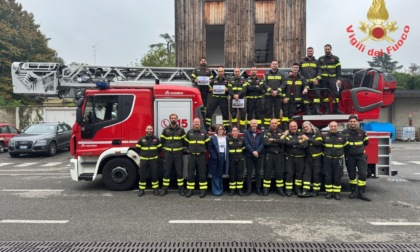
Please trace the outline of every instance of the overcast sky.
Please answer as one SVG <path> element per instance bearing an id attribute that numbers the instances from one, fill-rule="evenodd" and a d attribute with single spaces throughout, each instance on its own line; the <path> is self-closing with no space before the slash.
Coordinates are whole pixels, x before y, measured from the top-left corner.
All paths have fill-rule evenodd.
<path id="1" fill-rule="evenodd" d="M 34 14 L 35 22 L 40 25 L 41 32 L 50 38 L 49 46 L 57 51 L 59 56 L 68 63 L 75 62 L 93 64 L 96 58 L 96 65 L 126 66 L 146 53 L 150 44 L 161 42 L 158 34 L 167 33 L 174 35 L 175 31 L 174 12 L 174 0 L 25 0 L 15 0 L 21 3 L 24 9 Z M 420 7 L 420 0 L 387 0 L 386 4 L 389 14 L 389 21 L 395 21 L 398 28 L 395 32 L 387 34 L 395 43 L 390 43 L 384 40 L 377 42 L 370 39 L 364 42 L 366 47 L 363 53 L 350 44 L 350 33 L 346 30 L 351 24 L 355 33 L 354 38 L 359 41 L 367 36 L 358 29 L 360 20 L 368 22 L 367 13 L 373 0 L 307 0 L 307 46 L 315 47 L 315 55 L 319 58 L 323 53 L 323 44 L 330 43 L 333 47 L 333 54 L 339 56 L 344 68 L 361 67 L 368 67 L 367 61 L 372 59 L 368 54 L 369 49 L 384 50 L 398 42 L 404 33 L 404 27 L 409 26 L 407 37 L 402 46 L 396 51 L 391 52 L 392 58 L 399 61 L 406 68 L 412 63 L 420 64 L 420 60 L 414 55 L 419 55 L 416 45 L 420 45 L 420 38 L 418 18 Z"/>

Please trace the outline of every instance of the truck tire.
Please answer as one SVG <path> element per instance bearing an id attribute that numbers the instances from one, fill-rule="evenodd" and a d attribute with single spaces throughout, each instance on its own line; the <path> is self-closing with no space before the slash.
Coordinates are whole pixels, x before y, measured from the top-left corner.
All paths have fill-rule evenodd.
<path id="1" fill-rule="evenodd" d="M 5 150 L 4 142 L 0 142 L 0 153 L 3 153 Z"/>
<path id="2" fill-rule="evenodd" d="M 135 164 L 126 158 L 114 158 L 106 163 L 103 170 L 102 175 L 102 179 L 105 186 L 109 189 L 115 191 L 121 191 L 128 190 L 133 188 L 138 179 L 137 174 L 138 170 Z"/>

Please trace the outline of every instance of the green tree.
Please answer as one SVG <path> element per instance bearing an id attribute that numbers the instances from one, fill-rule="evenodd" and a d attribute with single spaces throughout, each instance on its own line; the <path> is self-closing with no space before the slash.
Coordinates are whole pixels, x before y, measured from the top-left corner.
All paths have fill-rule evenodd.
<path id="1" fill-rule="evenodd" d="M 399 62 L 397 61 L 393 61 L 390 55 L 384 53 L 383 56 L 375 56 L 372 61 L 368 61 L 368 65 L 369 63 L 370 67 L 374 67 L 381 68 L 384 72 L 391 73 L 392 73 L 403 68 L 403 66 L 402 65 L 398 65 Z"/>
<path id="2" fill-rule="evenodd" d="M 150 45 L 150 50 L 140 59 L 140 63 L 135 63 L 135 65 L 139 66 L 170 67 L 176 67 L 175 46 L 175 37 L 171 36 L 167 33 L 159 35 L 166 41 L 159 43 Z"/>
<path id="3" fill-rule="evenodd" d="M 419 74 L 415 74 L 413 75 L 409 73 L 394 72 L 392 75 L 396 78 L 397 82 L 397 89 L 412 90 L 420 90 L 420 76 Z"/>
<path id="4" fill-rule="evenodd" d="M 43 100 L 35 100 L 19 95 L 13 94 L 11 77 L 10 72 L 10 67 L 13 62 L 18 61 L 22 62 L 29 61 L 41 61 L 58 62 L 63 60 L 56 56 L 56 51 L 48 47 L 48 38 L 39 31 L 40 26 L 34 23 L 34 19 L 33 14 L 22 10 L 22 5 L 13 0 L 2 0 L 0 3 L 0 32 L 1 36 L 0 43 L 0 106 L 16 106 L 26 104 L 40 103 Z"/>

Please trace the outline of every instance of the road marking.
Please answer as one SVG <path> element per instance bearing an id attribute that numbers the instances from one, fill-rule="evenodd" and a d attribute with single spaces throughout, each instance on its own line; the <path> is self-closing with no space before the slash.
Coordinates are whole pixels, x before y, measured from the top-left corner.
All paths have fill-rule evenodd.
<path id="1" fill-rule="evenodd" d="M 420 173 L 414 173 L 414 175 L 420 175 Z"/>
<path id="2" fill-rule="evenodd" d="M 420 222 L 370 222 L 371 225 L 382 226 L 420 226 Z"/>
<path id="3" fill-rule="evenodd" d="M 415 164 L 420 165 L 420 161 L 409 161 L 410 163 L 414 163 Z"/>
<path id="4" fill-rule="evenodd" d="M 19 165 L 13 166 L 16 167 L 26 167 L 32 165 L 37 164 L 37 162 L 33 163 L 23 163 Z"/>
<path id="5" fill-rule="evenodd" d="M 63 162 L 53 162 L 49 163 L 42 165 L 40 165 L 44 167 L 55 166 L 60 164 Z"/>
<path id="6" fill-rule="evenodd" d="M 54 176 L 71 175 L 68 173 L 40 173 L 34 174 L 36 173 L 28 174 L 15 174 L 17 173 L 9 174 L 1 173 L 0 176 Z"/>
<path id="7" fill-rule="evenodd" d="M 398 165 L 396 166 L 400 165 L 399 166 L 403 165 L 407 165 L 406 164 L 395 161 L 391 161 L 392 166 L 393 165 Z"/>
<path id="8" fill-rule="evenodd" d="M 67 170 L 60 167 L 50 167 L 52 168 L 47 168 L 41 169 L 37 168 L 21 169 L 0 169 L 0 172 L 34 172 L 32 173 L 41 172 L 45 172 L 60 171 Z"/>
<path id="9" fill-rule="evenodd" d="M 68 220 L 1 220 L 0 223 L 5 223 L 22 224 L 64 224 L 68 222 Z"/>
<path id="10" fill-rule="evenodd" d="M 63 189 L 2 189 L 2 191 L 7 192 L 61 192 L 65 190 Z"/>
<path id="11" fill-rule="evenodd" d="M 0 163 L 0 167 L 5 166 L 6 166 L 14 163 Z"/>
<path id="12" fill-rule="evenodd" d="M 167 223 L 174 224 L 253 224 L 253 221 L 235 220 L 171 220 Z"/>

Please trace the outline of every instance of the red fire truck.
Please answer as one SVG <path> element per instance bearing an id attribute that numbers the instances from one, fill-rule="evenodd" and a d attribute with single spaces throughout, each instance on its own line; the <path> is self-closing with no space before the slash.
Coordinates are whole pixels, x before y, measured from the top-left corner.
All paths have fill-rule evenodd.
<path id="1" fill-rule="evenodd" d="M 154 125 L 156 135 L 160 136 L 162 129 L 169 125 L 169 115 L 176 112 L 179 117 L 179 125 L 188 130 L 194 117 L 201 117 L 200 110 L 202 103 L 199 91 L 191 86 L 190 74 L 193 69 L 169 68 L 148 68 L 77 66 L 64 67 L 56 63 L 27 63 L 13 63 L 12 68 L 13 87 L 15 93 L 62 96 L 70 93 L 83 90 L 83 96 L 79 99 L 71 143 L 71 178 L 76 181 L 93 181 L 100 173 L 105 184 L 110 190 L 126 190 L 132 188 L 137 182 L 137 171 L 140 160 L 134 148 L 139 137 L 145 134 L 145 129 L 148 124 Z M 346 113 L 342 115 L 310 115 L 298 114 L 293 118 L 301 122 L 308 120 L 320 127 L 325 126 L 331 121 L 346 122 L 350 114 L 357 114 L 360 120 L 374 120 L 379 118 L 381 107 L 388 106 L 394 101 L 393 93 L 396 87 L 395 79 L 375 69 L 361 70 L 357 71 L 344 69 L 347 77 L 341 92 L 340 110 Z M 393 175 L 390 166 L 390 138 L 389 133 L 368 132 L 371 142 L 367 149 L 369 174 L 374 176 Z M 96 82 L 106 82 L 106 86 L 96 86 Z M 164 84 L 155 84 L 156 81 Z"/>

